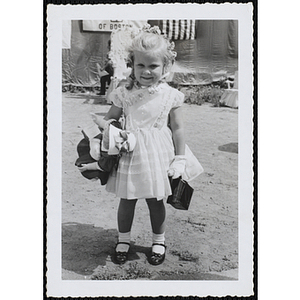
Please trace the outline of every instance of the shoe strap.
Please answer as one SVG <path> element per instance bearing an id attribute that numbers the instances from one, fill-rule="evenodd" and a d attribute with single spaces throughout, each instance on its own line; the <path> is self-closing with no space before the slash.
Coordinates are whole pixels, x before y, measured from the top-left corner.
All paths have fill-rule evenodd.
<path id="1" fill-rule="evenodd" d="M 163 244 L 159 243 L 154 243 L 153 242 L 152 247 L 155 245 L 162 246 L 165 248 L 167 248 L 167 246 Z"/>
<path id="2" fill-rule="evenodd" d="M 130 247 L 130 243 L 126 242 L 117 242 L 116 246 L 120 244 L 122 244 L 129 245 Z"/>

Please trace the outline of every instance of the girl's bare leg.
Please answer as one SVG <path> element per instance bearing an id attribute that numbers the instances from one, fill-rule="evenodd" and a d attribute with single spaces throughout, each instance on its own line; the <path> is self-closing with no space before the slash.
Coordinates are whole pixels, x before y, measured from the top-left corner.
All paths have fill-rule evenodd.
<path id="1" fill-rule="evenodd" d="M 150 199 L 146 199 L 150 213 L 150 217 L 152 229 L 153 233 L 158 234 L 163 234 L 165 231 L 165 223 L 166 213 L 165 206 L 163 200 L 159 201 L 158 202 L 156 198 L 152 198 Z"/>
<path id="2" fill-rule="evenodd" d="M 121 251 L 127 252 L 129 248 L 129 245 L 121 243 L 130 243 L 130 234 L 134 216 L 135 208 L 137 200 L 131 200 L 121 199 L 119 205 L 117 217 L 118 223 L 118 227 L 119 235 L 118 242 L 122 244 L 117 245 L 116 251 Z"/>
<path id="3" fill-rule="evenodd" d="M 131 200 L 121 199 L 119 204 L 118 211 L 118 226 L 119 232 L 125 233 L 131 231 L 131 229 L 133 221 L 135 208 L 137 200 Z"/>

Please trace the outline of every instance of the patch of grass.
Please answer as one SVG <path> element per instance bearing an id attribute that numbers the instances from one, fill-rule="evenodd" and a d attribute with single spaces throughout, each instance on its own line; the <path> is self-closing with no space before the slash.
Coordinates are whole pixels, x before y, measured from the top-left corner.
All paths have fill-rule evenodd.
<path id="1" fill-rule="evenodd" d="M 114 270 L 115 271 L 106 270 L 102 273 L 100 274 L 96 274 L 91 277 L 92 280 L 131 280 L 144 278 L 149 279 L 151 276 L 151 272 L 146 268 L 136 262 L 134 263 L 129 263 L 128 265 L 120 267 L 118 272 Z"/>
<path id="2" fill-rule="evenodd" d="M 218 272 L 225 271 L 238 268 L 238 263 L 236 262 L 230 261 L 227 257 L 224 262 L 224 257 L 226 257 L 225 255 L 220 261 L 212 261 L 211 265 L 209 267 L 209 271 L 213 271 Z"/>
<path id="3" fill-rule="evenodd" d="M 91 278 L 91 280 L 126 280 L 126 276 L 125 276 L 121 274 L 116 273 L 112 273 L 108 271 L 105 271 L 104 273 L 93 275 Z"/>
<path id="4" fill-rule="evenodd" d="M 196 262 L 199 260 L 199 257 L 193 254 L 186 250 L 184 251 L 171 250 L 170 252 L 171 254 L 179 257 L 179 260 L 183 261 Z"/>
<path id="5" fill-rule="evenodd" d="M 136 262 L 134 263 L 130 263 L 129 266 L 127 273 L 128 273 L 129 279 L 145 278 L 149 278 L 151 277 L 151 273 L 147 268 L 142 266 Z"/>
<path id="6" fill-rule="evenodd" d="M 192 219 L 193 218 L 188 217 L 188 219 L 183 221 L 185 222 L 196 226 L 200 226 L 204 227 L 207 225 L 205 223 L 197 222 Z"/>
<path id="7" fill-rule="evenodd" d="M 215 106 L 217 107 L 221 106 L 220 101 L 222 95 L 224 91 L 224 88 L 222 84 L 208 84 L 210 85 L 186 86 L 177 87 L 181 92 L 185 94 L 185 103 L 190 104 L 201 105 L 206 102 L 211 103 Z"/>
<path id="8" fill-rule="evenodd" d="M 205 223 L 197 222 L 194 221 L 190 218 L 187 219 L 189 220 L 182 220 L 181 222 L 188 224 L 189 224 L 195 228 L 200 230 L 201 232 L 205 232 L 204 226 L 205 228 L 206 224 Z"/>
<path id="9" fill-rule="evenodd" d="M 184 275 L 190 272 L 191 271 L 186 270 L 188 271 L 182 270 L 175 270 L 177 269 L 170 271 L 166 270 L 162 270 L 158 272 L 161 276 L 167 276 L 180 275 Z"/>

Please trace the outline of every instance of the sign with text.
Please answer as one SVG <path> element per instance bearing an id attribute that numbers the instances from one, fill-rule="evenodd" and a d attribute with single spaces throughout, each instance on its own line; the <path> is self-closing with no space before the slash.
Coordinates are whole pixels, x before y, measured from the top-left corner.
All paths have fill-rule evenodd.
<path id="1" fill-rule="evenodd" d="M 82 21 L 83 27 L 83 31 L 97 31 L 110 32 L 114 30 L 127 27 L 133 27 L 133 25 L 127 20 L 84 20 Z"/>

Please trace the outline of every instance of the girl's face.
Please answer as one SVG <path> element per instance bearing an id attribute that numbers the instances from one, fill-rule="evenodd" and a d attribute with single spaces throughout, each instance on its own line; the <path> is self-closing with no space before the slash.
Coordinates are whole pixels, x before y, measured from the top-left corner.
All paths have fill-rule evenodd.
<path id="1" fill-rule="evenodd" d="M 148 52 L 134 51 L 134 74 L 136 79 L 141 85 L 146 86 L 150 86 L 158 82 L 161 77 L 162 77 L 163 73 L 163 67 L 164 67 L 162 58 L 158 55 L 157 56 L 150 52 Z"/>

